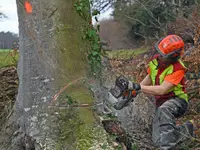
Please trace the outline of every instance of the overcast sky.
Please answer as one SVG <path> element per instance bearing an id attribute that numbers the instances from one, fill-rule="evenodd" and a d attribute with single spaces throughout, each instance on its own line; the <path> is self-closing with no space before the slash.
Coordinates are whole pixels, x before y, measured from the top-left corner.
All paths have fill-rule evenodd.
<path id="1" fill-rule="evenodd" d="M 0 0 L 0 11 L 4 13 L 5 13 L 8 18 L 6 19 L 2 19 L 0 22 L 0 31 L 6 31 L 4 32 L 8 31 L 16 33 L 18 33 L 18 19 L 17 15 L 16 0 Z M 110 13 L 113 11 L 111 9 L 106 12 L 102 14 L 98 17 L 100 21 L 103 18 L 108 18 Z"/>
<path id="2" fill-rule="evenodd" d="M 6 16 L 9 18 L 1 20 L 0 25 L 0 31 L 8 31 L 16 33 L 18 33 L 18 19 L 17 15 L 16 0 L 0 0 L 0 11 L 1 11 L 6 14 Z"/>

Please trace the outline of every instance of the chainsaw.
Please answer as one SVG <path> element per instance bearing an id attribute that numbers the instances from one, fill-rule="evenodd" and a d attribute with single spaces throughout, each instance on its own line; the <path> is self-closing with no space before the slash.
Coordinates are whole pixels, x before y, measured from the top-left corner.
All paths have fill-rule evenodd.
<path id="1" fill-rule="evenodd" d="M 132 88 L 129 88 L 132 83 L 131 81 L 130 81 L 126 78 L 123 76 L 121 76 L 117 78 L 115 82 L 115 86 L 109 90 L 108 94 L 108 98 L 104 101 L 104 105 L 105 111 L 104 113 L 110 113 L 114 111 L 123 109 L 123 108 L 128 106 L 131 102 L 133 102 L 135 97 L 136 97 L 139 92 L 136 90 Z"/>

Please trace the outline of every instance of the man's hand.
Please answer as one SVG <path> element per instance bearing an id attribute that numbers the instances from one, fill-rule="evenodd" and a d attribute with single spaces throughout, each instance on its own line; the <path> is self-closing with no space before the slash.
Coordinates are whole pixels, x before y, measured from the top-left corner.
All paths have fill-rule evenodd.
<path id="1" fill-rule="evenodd" d="M 136 97 L 139 92 L 140 92 L 141 88 L 140 84 L 129 81 L 128 90 L 127 89 L 125 93 L 124 91 L 124 97 L 128 98 L 129 97 Z"/>
<path id="2" fill-rule="evenodd" d="M 141 89 L 141 88 L 140 84 L 129 81 L 129 84 L 128 89 L 132 90 L 131 89 L 138 91 L 142 90 Z"/>

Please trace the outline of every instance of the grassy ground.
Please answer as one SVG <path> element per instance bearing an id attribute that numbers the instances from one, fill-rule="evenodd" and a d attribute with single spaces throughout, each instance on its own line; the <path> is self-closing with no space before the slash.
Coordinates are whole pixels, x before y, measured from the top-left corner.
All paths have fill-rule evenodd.
<path id="1" fill-rule="evenodd" d="M 19 56 L 18 57 L 18 52 L 12 51 L 14 50 L 4 49 L 0 49 L 0 68 L 8 66 L 16 65 L 17 61 Z"/>
<path id="2" fill-rule="evenodd" d="M 145 52 L 150 48 L 148 47 L 142 47 L 140 48 L 127 50 L 125 49 L 119 50 L 107 51 L 106 53 L 109 58 L 115 58 L 126 59 L 136 56 Z"/>

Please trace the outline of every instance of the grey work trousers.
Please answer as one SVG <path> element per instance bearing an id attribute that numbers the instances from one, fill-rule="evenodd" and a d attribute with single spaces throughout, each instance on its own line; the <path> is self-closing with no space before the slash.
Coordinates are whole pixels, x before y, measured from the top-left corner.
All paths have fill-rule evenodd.
<path id="1" fill-rule="evenodd" d="M 188 135 L 188 131 L 186 126 L 182 125 L 176 126 L 176 118 L 180 117 L 186 112 L 188 104 L 186 101 L 178 98 L 174 98 L 169 100 L 164 103 L 159 107 L 157 107 L 155 111 L 155 115 L 153 121 L 153 131 L 152 136 L 154 144 L 160 148 L 162 150 L 173 150 L 176 144 L 179 142 L 184 139 L 185 135 Z"/>

